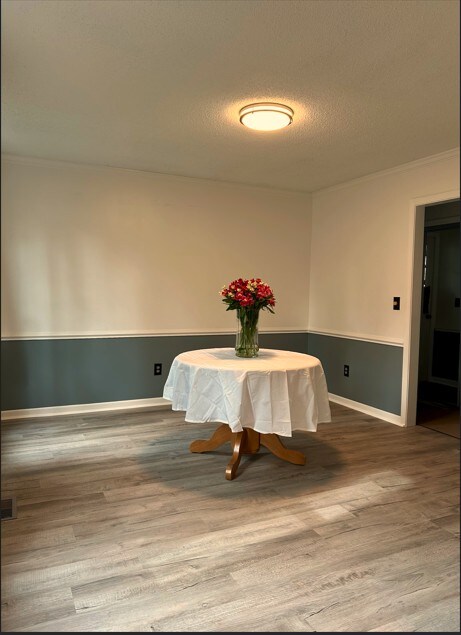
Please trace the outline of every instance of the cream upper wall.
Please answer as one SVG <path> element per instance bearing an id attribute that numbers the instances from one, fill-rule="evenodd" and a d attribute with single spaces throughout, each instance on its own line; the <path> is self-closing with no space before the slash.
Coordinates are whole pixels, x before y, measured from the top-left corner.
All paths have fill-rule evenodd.
<path id="1" fill-rule="evenodd" d="M 411 218 L 413 200 L 459 189 L 459 151 L 455 151 L 318 192 L 313 194 L 311 260 L 309 294 L 309 330 L 336 333 L 360 337 L 403 343 L 408 329 L 411 280 L 412 231 Z M 393 311 L 393 296 L 401 296 L 401 311 Z"/>
<path id="2" fill-rule="evenodd" d="M 222 286 L 237 277 L 260 277 L 272 286 L 277 300 L 275 316 L 262 311 L 261 330 L 303 330 L 307 328 L 311 198 L 309 194 L 220 183 L 210 181 L 118 169 L 81 166 L 13 157 L 2 158 L 2 337 L 71 336 L 152 333 L 234 331 L 235 311 L 227 312 L 218 294 Z"/>

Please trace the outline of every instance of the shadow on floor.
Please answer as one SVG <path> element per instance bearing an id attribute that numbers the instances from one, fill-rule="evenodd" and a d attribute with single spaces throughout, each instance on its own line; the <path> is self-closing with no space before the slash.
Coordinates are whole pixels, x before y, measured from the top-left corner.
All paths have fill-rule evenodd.
<path id="1" fill-rule="evenodd" d="M 460 412 L 457 407 L 434 404 L 418 403 L 417 414 L 417 424 L 436 431 L 460 439 Z"/>
<path id="2" fill-rule="evenodd" d="M 460 412 L 458 402 L 458 391 L 456 387 L 448 386 L 433 382 L 423 381 L 419 383 L 418 390 L 417 417 L 416 424 L 459 439 L 460 437 Z"/>

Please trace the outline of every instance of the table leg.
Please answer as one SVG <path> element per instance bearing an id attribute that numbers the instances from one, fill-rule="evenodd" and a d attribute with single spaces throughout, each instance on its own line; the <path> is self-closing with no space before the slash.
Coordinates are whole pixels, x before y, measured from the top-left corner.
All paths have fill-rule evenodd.
<path id="1" fill-rule="evenodd" d="M 227 424 L 221 424 L 215 431 L 209 440 L 196 440 L 191 443 L 189 447 L 191 452 L 198 453 L 210 451 L 215 449 L 232 439 L 233 434 L 230 428 Z"/>
<path id="2" fill-rule="evenodd" d="M 260 434 L 252 429 L 244 428 L 242 432 L 234 433 L 233 454 L 231 460 L 227 466 L 225 476 L 227 480 L 232 480 L 236 477 L 236 473 L 241 459 L 242 454 L 254 454 L 258 452 L 260 447 Z"/>
<path id="3" fill-rule="evenodd" d="M 297 465 L 304 465 L 306 461 L 305 455 L 299 451 L 287 449 L 282 443 L 277 434 L 261 434 L 261 438 L 260 440 L 261 444 L 277 457 Z"/>
<path id="4" fill-rule="evenodd" d="M 231 459 L 226 469 L 225 476 L 226 480 L 231 480 L 235 478 L 238 467 L 241 459 L 243 442 L 246 435 L 244 430 L 235 434 L 235 437 L 233 447 L 233 454 Z"/>
<path id="5" fill-rule="evenodd" d="M 237 475 L 237 471 L 241 458 L 242 454 L 254 454 L 258 452 L 261 445 L 265 447 L 273 454 L 281 459 L 297 465 L 304 465 L 306 461 L 304 453 L 286 448 L 276 434 L 261 434 L 249 428 L 244 428 L 242 432 L 233 433 L 227 424 L 222 424 L 215 431 L 209 440 L 197 440 L 192 442 L 189 447 L 191 452 L 205 452 L 213 450 L 224 444 L 224 443 L 231 440 L 232 448 L 232 457 L 226 469 L 225 476 L 226 480 L 233 480 Z"/>

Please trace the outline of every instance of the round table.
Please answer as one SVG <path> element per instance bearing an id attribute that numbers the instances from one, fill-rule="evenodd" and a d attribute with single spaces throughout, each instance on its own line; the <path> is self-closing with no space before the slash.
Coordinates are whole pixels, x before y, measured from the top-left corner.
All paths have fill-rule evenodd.
<path id="1" fill-rule="evenodd" d="M 315 431 L 318 423 L 331 421 L 326 380 L 320 360 L 313 356 L 284 350 L 260 349 L 258 357 L 249 359 L 237 357 L 233 348 L 213 348 L 183 352 L 174 359 L 163 392 L 163 397 L 172 402 L 172 410 L 185 410 L 185 420 L 189 422 L 222 422 L 209 440 L 194 441 L 189 448 L 193 452 L 204 452 L 213 450 L 229 440 L 233 445 L 233 455 L 226 471 L 226 478 L 231 481 L 235 476 L 242 454 L 258 452 L 261 445 L 280 458 L 296 464 L 305 464 L 305 456 L 300 452 L 285 448 L 278 436 L 291 437 L 294 430 Z"/>

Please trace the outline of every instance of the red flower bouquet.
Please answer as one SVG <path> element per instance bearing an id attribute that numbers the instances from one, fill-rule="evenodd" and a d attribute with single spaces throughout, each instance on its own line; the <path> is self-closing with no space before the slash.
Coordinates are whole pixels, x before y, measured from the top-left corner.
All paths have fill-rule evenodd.
<path id="1" fill-rule="evenodd" d="M 235 350 L 238 357 L 256 357 L 259 351 L 258 340 L 258 327 L 259 311 L 265 309 L 274 314 L 275 298 L 272 289 L 259 278 L 245 279 L 239 278 L 222 288 L 220 294 L 224 303 L 228 305 L 226 310 L 237 310 L 238 328 Z"/>

